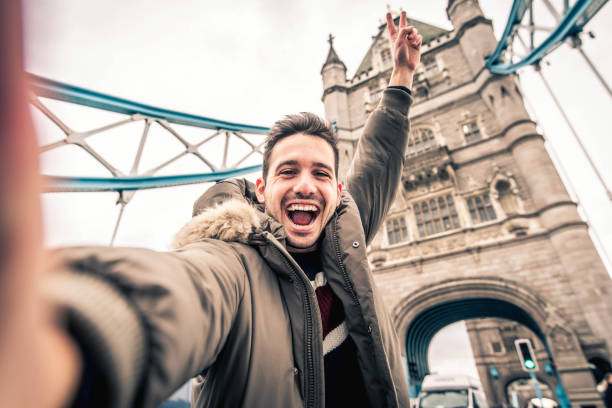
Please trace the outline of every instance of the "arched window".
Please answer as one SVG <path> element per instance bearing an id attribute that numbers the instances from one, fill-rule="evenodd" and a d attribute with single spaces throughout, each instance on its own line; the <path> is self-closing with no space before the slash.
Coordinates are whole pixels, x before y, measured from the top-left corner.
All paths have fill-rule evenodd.
<path id="1" fill-rule="evenodd" d="M 434 134 L 431 129 L 423 128 L 419 128 L 412 131 L 409 136 L 408 145 L 408 157 L 412 157 L 417 156 L 435 148 L 437 144 Z"/>

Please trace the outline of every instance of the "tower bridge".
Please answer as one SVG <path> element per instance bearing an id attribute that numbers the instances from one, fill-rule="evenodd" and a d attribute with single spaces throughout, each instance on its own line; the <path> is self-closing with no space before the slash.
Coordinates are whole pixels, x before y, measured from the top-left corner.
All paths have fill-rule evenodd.
<path id="1" fill-rule="evenodd" d="M 539 357 L 548 364 L 537 376 L 561 406 L 602 407 L 591 369 L 609 370 L 612 356 L 612 283 L 588 233 L 588 225 L 578 214 L 577 205 L 566 189 L 544 145 L 544 137 L 525 108 L 522 89 L 515 72 L 524 65 L 535 64 L 564 41 L 575 39 L 606 1 L 565 1 L 563 10 L 555 10 L 558 26 L 546 29 L 535 22 L 534 1 L 515 0 L 502 39 L 496 41 L 490 21 L 475 0 L 449 0 L 446 11 L 453 27 L 450 31 L 415 19 L 409 21 L 424 37 L 421 63 L 413 85 L 414 102 L 410 115 L 412 125 L 400 191 L 385 222 L 368 251 L 375 279 L 391 311 L 398 334 L 406 349 L 406 365 L 412 397 L 417 395 L 423 377 L 430 372 L 426 354 L 433 336 L 449 323 L 471 319 L 468 329 L 481 381 L 491 404 L 509 404 L 508 386 L 525 377 L 518 364 L 508 357 L 515 352 L 506 346 L 517 336 L 533 335 Z M 43 153 L 69 144 L 83 149 L 110 173 L 110 177 L 48 177 L 49 191 L 116 191 L 121 210 L 113 234 L 114 239 L 125 207 L 139 189 L 217 180 L 257 170 L 265 127 L 234 123 L 148 106 L 31 75 L 33 89 L 32 104 L 61 130 L 65 138 L 41 147 Z M 383 25 L 379 27 L 354 75 L 350 78 L 330 35 L 328 54 L 321 69 L 325 115 L 337 131 L 340 153 L 340 179 L 344 176 L 367 117 L 377 103 L 391 73 L 392 63 Z M 119 170 L 87 142 L 88 138 L 131 123 L 142 123 L 141 137 L 129 171 Z M 123 114 L 123 119 L 78 132 L 70 128 L 41 98 L 60 100 Z M 142 171 L 141 159 L 152 127 L 161 129 L 183 146 L 180 152 Z M 194 156 L 202 165 L 202 173 L 156 177 L 159 171 L 184 156 Z M 198 139 L 185 137 L 179 126 L 198 128 Z M 216 140 L 222 147 L 223 154 L 204 148 Z M 231 149 L 235 142 L 243 145 L 240 155 Z M 516 43 L 525 45 L 523 55 L 518 55 Z M 550 2 L 543 0 L 544 7 L 555 9 Z"/>
<path id="2" fill-rule="evenodd" d="M 538 379 L 556 394 L 552 397 L 563 406 L 603 406 L 589 365 L 596 361 L 609 365 L 612 342 L 612 282 L 589 236 L 587 223 L 582 220 L 545 147 L 545 139 L 525 108 L 521 86 L 513 70 L 540 58 L 559 44 L 547 39 L 540 48 L 537 43 L 522 61 L 508 51 L 520 14 L 526 14 L 533 2 L 515 2 L 506 33 L 500 43 L 495 39 L 492 26 L 476 0 L 450 0 L 446 10 L 454 29 L 448 31 L 414 19 L 409 20 L 423 35 L 422 59 L 413 84 L 414 103 L 410 111 L 411 130 L 401 188 L 387 219 L 368 250 L 377 283 L 391 309 L 400 338 L 405 346 L 411 394 L 416 397 L 423 377 L 430 371 L 426 355 L 433 336 L 448 323 L 470 319 L 468 329 L 481 381 L 491 404 L 510 404 L 509 387 L 526 376 L 513 356 L 512 338 L 526 333 L 536 341 L 546 369 L 538 373 Z M 388 44 L 381 24 L 354 76 L 350 79 L 338 52 L 332 44 L 322 70 L 325 116 L 337 125 L 339 141 L 341 178 L 346 171 L 368 114 L 373 109 L 391 73 L 392 63 L 388 55 Z M 579 30 L 576 25 L 553 31 L 552 38 L 561 41 Z M 586 2 L 573 4 L 586 10 Z M 572 19 L 578 21 L 575 8 Z"/>

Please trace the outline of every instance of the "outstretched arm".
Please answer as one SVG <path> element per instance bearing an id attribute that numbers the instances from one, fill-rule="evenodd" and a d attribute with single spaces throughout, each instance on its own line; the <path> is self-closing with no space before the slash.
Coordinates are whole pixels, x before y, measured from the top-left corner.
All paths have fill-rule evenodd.
<path id="1" fill-rule="evenodd" d="M 412 100 L 409 93 L 400 89 L 388 89 L 383 92 L 382 100 L 369 117 L 361 137 L 347 178 L 346 187 L 353 197 L 359 209 L 367 243 L 373 238 L 392 203 L 396 193 L 403 165 L 409 127 L 408 110 Z M 422 38 L 414 27 L 406 27 L 406 13 L 402 11 L 398 29 L 389 13 L 387 15 L 387 27 L 394 58 L 394 64 L 389 86 L 411 88 L 415 70 L 419 62 Z"/>
<path id="2" fill-rule="evenodd" d="M 96 388 L 99 382 L 105 391 L 95 406 L 128 406 L 137 390 L 141 406 L 156 406 L 190 377 L 202 371 L 220 351 L 239 303 L 244 281 L 242 264 L 232 251 L 224 251 L 226 257 L 220 258 L 218 247 L 199 243 L 170 254 L 136 249 L 79 248 L 46 254 L 43 249 L 36 138 L 29 112 L 22 62 L 21 12 L 19 0 L 2 0 L 0 4 L 0 167 L 0 407 L 49 408 L 67 406 L 77 393 L 86 400 L 83 388 Z M 64 304 L 80 307 L 60 309 L 67 312 L 65 321 L 58 321 L 55 313 L 59 308 L 46 301 L 52 295 Z M 77 388 L 83 378 L 93 378 L 94 386 Z M 42 296 L 41 288 L 50 296 Z"/>

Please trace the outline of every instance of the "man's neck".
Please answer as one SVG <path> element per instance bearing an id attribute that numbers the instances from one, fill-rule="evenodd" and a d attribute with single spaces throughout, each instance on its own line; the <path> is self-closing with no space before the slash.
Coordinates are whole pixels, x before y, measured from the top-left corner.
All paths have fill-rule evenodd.
<path id="1" fill-rule="evenodd" d="M 309 252 L 316 252 L 319 246 L 319 241 L 317 240 L 313 245 L 306 248 L 297 248 L 288 243 L 287 244 L 287 250 L 289 253 L 296 254 L 303 254 Z"/>
<path id="2" fill-rule="evenodd" d="M 318 240 L 313 246 L 305 248 L 298 248 L 294 247 L 289 244 L 287 244 L 287 251 L 290 253 L 306 253 L 313 252 L 317 251 L 318 247 Z"/>

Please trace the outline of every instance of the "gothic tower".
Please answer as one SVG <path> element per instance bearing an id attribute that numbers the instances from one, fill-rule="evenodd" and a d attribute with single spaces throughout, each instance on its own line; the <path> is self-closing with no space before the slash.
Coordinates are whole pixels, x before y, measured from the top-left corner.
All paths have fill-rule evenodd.
<path id="1" fill-rule="evenodd" d="M 496 44 L 491 22 L 484 16 L 477 0 L 449 0 L 446 12 L 454 28 L 450 31 L 413 19 L 408 20 L 423 36 L 422 58 L 413 85 L 414 102 L 410 111 L 411 129 L 400 189 L 384 224 L 368 251 L 375 279 L 395 319 L 398 334 L 405 347 L 411 394 L 417 393 L 423 376 L 428 373 L 427 348 L 434 334 L 449 323 L 470 319 L 487 319 L 472 327 L 471 341 L 475 348 L 477 327 L 508 326 L 507 320 L 515 322 L 517 333 L 527 330 L 538 344 L 548 366 L 536 375 L 560 401 L 568 398 L 572 406 L 602 406 L 589 365 L 595 361 L 610 365 L 612 344 L 612 283 L 589 237 L 586 223 L 581 219 L 546 150 L 544 140 L 526 111 L 517 77 L 491 74 L 486 68 L 484 58 L 492 52 Z M 341 149 L 341 181 L 368 114 L 375 107 L 392 71 L 392 58 L 384 26 L 380 26 L 354 76 L 350 79 L 330 40 L 330 51 L 322 71 L 324 87 L 323 98 L 327 119 L 336 123 Z M 521 380 L 522 373 L 508 369 L 504 378 L 489 375 L 495 368 L 499 373 L 503 361 L 482 357 L 478 371 L 491 403 L 508 403 L 508 384 Z M 485 357 L 484 349 L 474 353 Z"/>
<path id="2" fill-rule="evenodd" d="M 334 37 L 330 34 L 328 40 L 330 48 L 325 62 L 322 67 L 321 72 L 324 90 L 322 99 L 325 106 L 325 116 L 333 125 L 338 137 L 339 158 L 341 157 L 339 172 L 344 175 L 348 169 L 344 167 L 350 163 L 350 159 L 353 155 L 357 140 L 350 130 L 349 111 L 346 74 L 347 68 L 337 54 L 333 46 L 333 41 Z"/>

